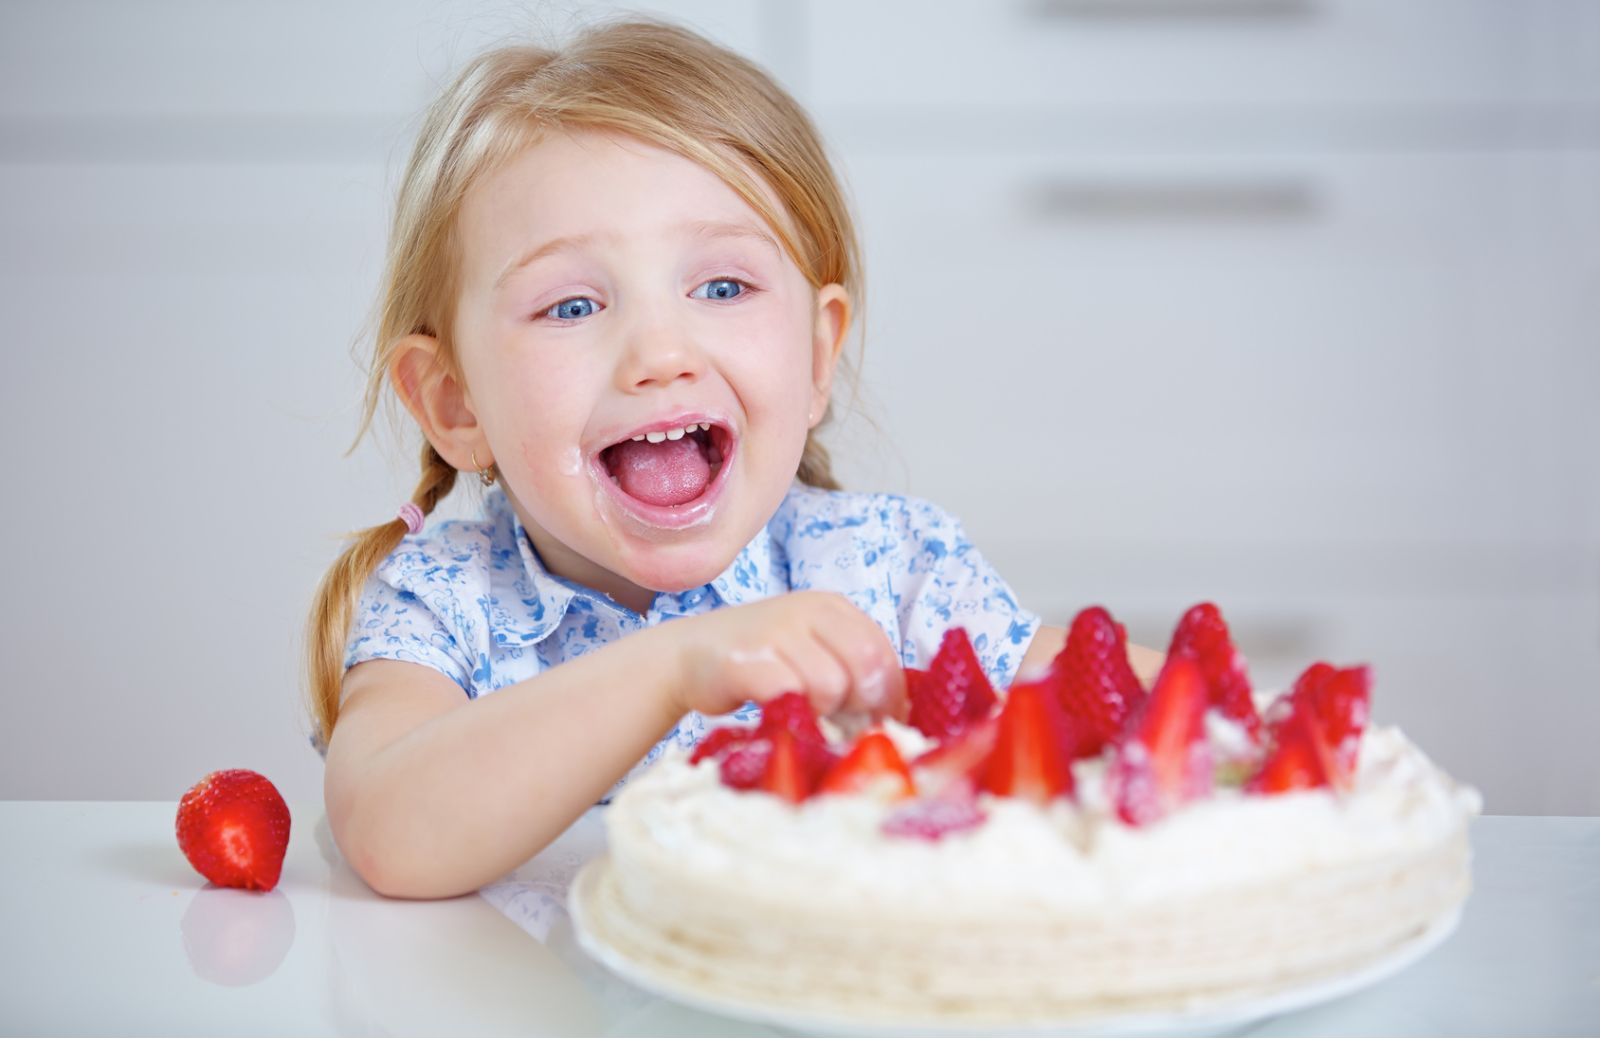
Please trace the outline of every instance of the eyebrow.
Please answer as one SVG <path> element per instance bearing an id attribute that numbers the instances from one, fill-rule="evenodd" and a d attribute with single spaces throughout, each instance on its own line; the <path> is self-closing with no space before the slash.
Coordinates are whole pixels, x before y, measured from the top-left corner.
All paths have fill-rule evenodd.
<path id="1" fill-rule="evenodd" d="M 764 244 L 781 258 L 782 250 L 772 236 L 759 228 L 746 223 L 719 221 L 691 221 L 670 229 L 675 232 L 684 233 L 693 238 L 707 240 L 726 238 L 748 239 Z M 556 238 L 529 250 L 512 261 L 496 279 L 492 290 L 498 292 L 511 277 L 537 261 L 558 253 L 576 250 L 593 242 L 598 237 L 613 241 L 617 236 L 613 234 L 580 234 Z"/>

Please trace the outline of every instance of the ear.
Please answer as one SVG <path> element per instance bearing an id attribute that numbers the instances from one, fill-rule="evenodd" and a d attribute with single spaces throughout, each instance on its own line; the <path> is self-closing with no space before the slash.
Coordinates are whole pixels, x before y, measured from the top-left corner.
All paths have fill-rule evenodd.
<path id="1" fill-rule="evenodd" d="M 833 379 L 849 329 L 852 315 L 850 297 L 842 285 L 831 283 L 821 287 L 817 292 L 813 336 L 813 383 L 810 427 L 815 428 L 825 416 L 830 399 Z"/>
<path id="2" fill-rule="evenodd" d="M 458 470 L 469 472 L 492 463 L 493 459 L 464 386 L 443 365 L 438 339 L 427 335 L 411 334 L 400 340 L 391 355 L 388 367 L 389 378 L 402 402 L 421 427 L 426 437 L 441 457 Z M 474 451 L 478 459 L 477 465 L 472 464 Z"/>

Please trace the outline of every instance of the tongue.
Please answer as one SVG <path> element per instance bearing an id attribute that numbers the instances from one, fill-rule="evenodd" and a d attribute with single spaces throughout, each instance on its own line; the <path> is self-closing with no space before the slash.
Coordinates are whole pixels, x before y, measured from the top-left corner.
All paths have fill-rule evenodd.
<path id="1" fill-rule="evenodd" d="M 625 493 L 648 504 L 663 506 L 682 504 L 700 496 L 710 480 L 710 465 L 699 443 L 687 435 L 678 440 L 655 443 L 644 441 L 627 441 L 613 448 L 610 463 L 611 471 Z"/>

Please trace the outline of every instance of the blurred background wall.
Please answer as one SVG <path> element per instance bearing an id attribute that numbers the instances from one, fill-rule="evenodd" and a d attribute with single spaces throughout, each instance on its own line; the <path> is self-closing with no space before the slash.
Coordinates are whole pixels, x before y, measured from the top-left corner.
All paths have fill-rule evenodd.
<path id="1" fill-rule="evenodd" d="M 1399 724 L 1500 813 L 1600 814 L 1600 332 L 1600 6 L 1581 0 L 904 0 L 677 0 L 632 7 L 676 17 L 760 60 L 813 111 L 857 200 L 869 271 L 861 411 L 834 438 L 846 485 L 913 493 L 946 505 L 1029 604 L 1060 624 L 1086 603 L 1105 603 L 1147 644 L 1162 647 L 1183 608 L 1207 597 L 1223 605 L 1260 685 L 1284 684 L 1314 658 L 1374 664 L 1378 719 Z M 368 439 L 348 458 L 362 382 L 357 362 L 380 271 L 389 203 L 425 103 L 470 54 L 509 35 L 558 34 L 614 6 L 372 0 L 344 3 L 6 1 L 0 10 L 0 293 L 6 321 L 3 433 L 14 463 L 0 526 L 9 555 L 0 658 L 0 798 L 171 798 L 216 766 L 263 770 L 293 799 L 320 797 L 321 762 L 309 748 L 298 671 L 303 613 L 342 532 L 390 517 L 416 478 L 412 435 Z"/>

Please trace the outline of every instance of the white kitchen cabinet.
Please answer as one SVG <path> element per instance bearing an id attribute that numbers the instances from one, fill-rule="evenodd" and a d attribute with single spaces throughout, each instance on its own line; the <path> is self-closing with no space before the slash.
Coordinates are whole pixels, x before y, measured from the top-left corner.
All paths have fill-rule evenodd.
<path id="1" fill-rule="evenodd" d="M 1108 107 L 1135 110 L 1220 106 L 1307 111 L 1334 106 L 1438 106 L 1555 105 L 1600 102 L 1600 7 L 1583 0 L 1057 0 L 880 0 L 810 0 L 807 29 L 809 99 L 823 108 L 937 106 L 953 114 L 996 108 Z M 981 137 L 981 121 L 963 127 Z"/>
<path id="2" fill-rule="evenodd" d="M 1059 624 L 1091 601 L 1109 605 L 1144 643 L 1163 647 L 1181 610 L 1202 598 L 1222 604 L 1262 686 L 1283 686 L 1314 658 L 1374 665 L 1379 719 L 1402 725 L 1454 772 L 1484 789 L 1492 811 L 1600 812 L 1600 774 L 1584 735 L 1600 729 L 1600 11 L 1586 3 L 1161 0 L 846 5 L 812 2 L 803 89 L 835 144 L 858 203 L 867 256 L 866 405 L 887 436 L 849 423 L 840 466 L 849 484 L 904 489 L 949 506 L 1025 602 Z"/>

